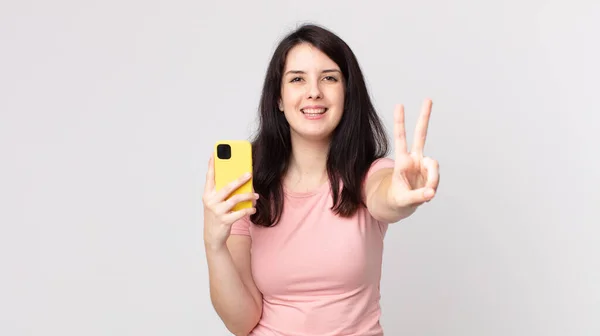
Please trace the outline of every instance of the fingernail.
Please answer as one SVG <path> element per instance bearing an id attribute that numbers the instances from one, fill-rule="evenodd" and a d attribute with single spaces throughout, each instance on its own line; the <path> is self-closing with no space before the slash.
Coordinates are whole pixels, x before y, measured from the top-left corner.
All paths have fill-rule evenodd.
<path id="1" fill-rule="evenodd" d="M 251 175 L 251 173 L 249 172 L 245 173 L 244 176 L 245 178 L 249 178 Z"/>

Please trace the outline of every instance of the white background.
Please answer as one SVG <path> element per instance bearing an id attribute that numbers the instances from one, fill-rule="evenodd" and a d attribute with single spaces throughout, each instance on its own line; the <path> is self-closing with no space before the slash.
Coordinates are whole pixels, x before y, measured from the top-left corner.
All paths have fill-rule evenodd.
<path id="1" fill-rule="evenodd" d="M 405 103 L 409 140 L 423 99 L 430 97 L 435 101 L 425 153 L 440 161 L 441 181 L 438 197 L 407 220 L 392 226 L 386 239 L 382 288 L 383 323 L 387 335 L 600 335 L 600 317 L 599 110 L 600 8 L 599 2 L 531 1 L 403 1 L 399 2 L 295 1 L 208 2 L 183 0 L 31 1 L 0 2 L 0 332 L 1 336 L 41 335 L 228 335 L 209 301 L 207 269 L 202 242 L 202 192 L 207 162 L 214 141 L 224 138 L 248 139 L 254 129 L 259 95 L 266 66 L 277 41 L 301 22 L 318 22 L 338 34 L 353 48 L 364 71 L 373 100 L 391 134 L 394 103 Z"/>

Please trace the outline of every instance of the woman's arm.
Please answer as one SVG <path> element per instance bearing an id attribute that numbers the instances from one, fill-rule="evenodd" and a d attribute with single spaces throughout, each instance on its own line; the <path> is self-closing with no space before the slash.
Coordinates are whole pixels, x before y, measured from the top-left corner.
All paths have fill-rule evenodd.
<path id="1" fill-rule="evenodd" d="M 411 215 L 416 210 L 418 206 L 409 206 L 397 207 L 389 201 L 388 195 L 392 177 L 393 169 L 387 168 L 383 168 L 373 174 L 367 181 L 365 186 L 366 190 L 366 204 L 369 211 L 373 217 L 379 221 L 386 223 L 395 223 Z"/>
<path id="2" fill-rule="evenodd" d="M 206 248 L 206 255 L 208 263 L 210 290 L 211 301 L 216 311 L 229 331 L 238 336 L 246 336 L 257 325 L 262 313 L 262 295 L 254 283 L 251 271 L 250 256 L 251 238 L 243 235 L 231 235 L 228 239 L 226 247 L 213 249 L 209 247 Z"/>
<path id="3" fill-rule="evenodd" d="M 394 131 L 395 159 L 393 168 L 381 169 L 369 175 L 366 182 L 366 204 L 373 217 L 383 222 L 394 223 L 409 216 L 422 204 L 431 200 L 435 196 L 439 182 L 439 165 L 437 161 L 423 155 L 432 103 L 429 99 L 424 102 L 414 135 L 414 141 L 410 153 L 407 147 L 405 129 L 404 110 L 402 105 L 397 105 L 394 116 Z"/>

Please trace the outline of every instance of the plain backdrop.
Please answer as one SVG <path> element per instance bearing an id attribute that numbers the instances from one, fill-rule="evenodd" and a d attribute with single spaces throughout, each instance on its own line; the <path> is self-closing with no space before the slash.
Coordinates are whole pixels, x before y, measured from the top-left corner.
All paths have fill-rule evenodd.
<path id="1" fill-rule="evenodd" d="M 545 335 L 600 335 L 600 199 L 599 194 L 600 94 L 600 4 L 596 1 L 356 1 L 192 1 L 188 0 L 24 1 L 1 0 L 0 11 L 0 334 L 4 336 L 189 335 L 228 335 L 209 300 L 208 277 L 202 241 L 202 192 L 209 155 L 217 139 L 248 139 L 255 130 L 258 100 L 267 63 L 279 39 L 303 22 L 319 23 L 340 35 L 357 54 L 375 104 L 391 135 L 394 103 L 405 103 L 409 140 L 423 99 L 430 97 L 434 103 L 425 154 L 440 161 L 441 180 L 438 197 L 403 222 L 391 226 L 385 242 L 382 288 L 382 321 L 387 335 Z"/>

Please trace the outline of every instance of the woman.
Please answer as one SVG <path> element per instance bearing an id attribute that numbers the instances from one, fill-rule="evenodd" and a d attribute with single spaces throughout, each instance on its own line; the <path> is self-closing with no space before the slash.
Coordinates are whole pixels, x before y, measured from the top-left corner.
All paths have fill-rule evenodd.
<path id="1" fill-rule="evenodd" d="M 412 149 L 408 153 L 405 139 L 403 106 L 397 105 L 394 121 L 395 160 L 386 158 L 388 144 L 384 129 L 370 100 L 360 68 L 352 51 L 338 36 L 320 26 L 304 25 L 283 39 L 274 53 L 267 71 L 260 103 L 260 127 L 253 144 L 253 184 L 256 193 L 227 197 L 250 178 L 244 177 L 217 192 L 214 186 L 213 158 L 210 159 L 204 196 L 204 239 L 209 271 L 211 300 L 216 311 L 230 331 L 236 335 L 282 336 L 287 335 L 383 335 L 380 319 L 379 290 L 384 235 L 389 225 L 409 216 L 422 204 L 432 199 L 437 188 L 439 176 L 437 161 L 423 156 L 423 152 L 432 101 L 425 101 L 418 124 Z M 255 208 L 230 212 L 235 203 L 253 199 Z"/>

